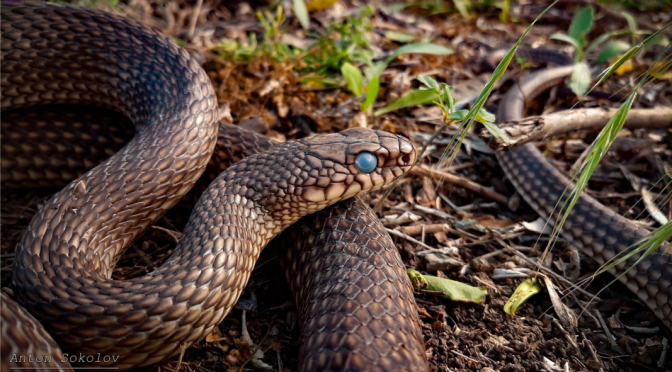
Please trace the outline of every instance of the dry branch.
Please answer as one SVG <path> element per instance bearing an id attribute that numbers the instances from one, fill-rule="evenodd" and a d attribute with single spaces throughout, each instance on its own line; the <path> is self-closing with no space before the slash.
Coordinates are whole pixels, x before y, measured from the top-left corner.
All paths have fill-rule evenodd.
<path id="1" fill-rule="evenodd" d="M 577 130 L 592 130 L 597 131 L 603 128 L 618 110 L 614 108 L 607 109 L 603 108 L 585 108 L 563 111 L 542 116 L 533 116 L 518 120 L 506 122 L 500 125 L 500 129 L 506 133 L 512 143 L 508 146 L 500 139 L 496 139 L 485 129 L 481 129 L 480 136 L 493 150 L 500 151 L 506 149 L 512 149 L 532 141 L 543 139 L 544 137 L 557 135 Z M 653 109 L 632 109 L 628 115 L 624 127 L 631 129 L 643 128 L 660 129 L 672 127 L 672 108 L 662 107 Z"/>
<path id="2" fill-rule="evenodd" d="M 461 176 L 433 169 L 421 164 L 411 168 L 410 174 L 418 176 L 422 176 L 431 177 L 438 180 L 446 182 L 453 185 L 459 186 L 472 191 L 477 194 L 486 198 L 507 206 L 507 198 L 502 195 L 479 184 Z"/>

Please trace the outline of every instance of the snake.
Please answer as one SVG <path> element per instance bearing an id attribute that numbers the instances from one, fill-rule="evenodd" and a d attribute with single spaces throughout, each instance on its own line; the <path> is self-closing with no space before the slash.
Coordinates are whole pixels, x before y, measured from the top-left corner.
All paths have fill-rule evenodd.
<path id="1" fill-rule="evenodd" d="M 640 244 L 650 231 L 602 204 L 597 200 L 584 192 L 580 194 L 571 212 L 561 227 L 560 233 L 564 239 L 602 265 L 628 252 Z M 506 175 L 526 202 L 543 218 L 553 224 L 559 216 L 560 206 L 568 197 L 564 190 L 572 183 L 565 175 L 548 161 L 534 144 L 529 143 L 512 150 L 496 152 L 496 156 Z M 661 245 L 646 256 L 641 251 L 609 270 L 621 282 L 649 307 L 668 328 L 672 328 L 672 255 Z M 528 75 L 506 93 L 499 104 L 496 118 L 498 123 L 523 119 L 526 103 L 534 100 L 544 91 L 560 83 L 573 72 L 572 64 L 539 70 Z"/>
<path id="2" fill-rule="evenodd" d="M 0 9 L 2 24 L 1 76 L 3 121 L 2 184 L 16 187 L 66 183 L 64 187 L 39 208 L 17 245 L 9 293 L 1 292 L 2 367 L 71 369 L 71 365 L 122 370 L 150 365 L 165 360 L 208 335 L 230 311 L 243 291 L 259 254 L 271 240 L 304 216 L 313 219 L 295 226 L 314 234 L 289 248 L 283 261 L 292 281 L 304 320 L 301 371 L 429 370 L 412 289 L 395 246 L 373 212 L 357 196 L 382 187 L 408 172 L 417 159 L 417 149 L 405 137 L 361 127 L 277 144 L 218 120 L 219 112 L 210 79 L 194 58 L 170 39 L 131 20 L 98 11 L 65 5 L 42 3 L 3 3 Z M 111 280 L 112 269 L 130 243 L 152 225 L 193 188 L 208 167 L 228 169 L 211 179 L 195 206 L 172 255 L 159 267 L 145 276 L 124 280 Z M 77 172 L 110 154 L 107 148 L 122 141 L 127 129 L 105 134 L 108 122 L 91 124 L 86 121 L 102 110 L 114 110 L 130 120 L 135 132 L 129 142 L 81 176 Z M 72 113 L 69 105 L 95 107 Z"/>
<path id="3" fill-rule="evenodd" d="M 23 308 L 2 292 L 3 364 L 8 350 L 34 351 L 34 355 L 62 355 L 58 345 L 44 336 L 45 326 L 64 349 L 80 353 L 79 365 L 90 365 L 80 357 L 102 352 L 120 357 L 111 364 L 123 369 L 152 364 L 176 354 L 179 347 L 198 341 L 227 314 L 248 278 L 254 258 L 240 255 L 244 242 L 232 246 L 221 263 L 203 248 L 190 253 L 180 248 L 199 238 L 213 218 L 221 226 L 220 215 L 206 215 L 223 180 L 217 176 L 196 207 L 187 228 L 178 248 L 162 268 L 141 279 L 127 282 L 109 280 L 111 269 L 129 242 L 147 228 L 190 189 L 207 166 L 226 167 L 234 179 L 263 172 L 249 172 L 252 163 L 265 156 L 260 147 L 287 159 L 286 147 L 217 121 L 214 94 L 198 63 L 164 37 L 133 22 L 104 13 L 65 6 L 2 3 L 2 98 L 3 120 L 13 113 L 5 110 L 44 104 L 83 104 L 118 110 L 131 119 L 138 133 L 129 144 L 87 174 L 70 183 L 41 209 L 19 244 L 12 285 L 13 296 Z M 286 253 L 281 262 L 302 314 L 301 370 L 428 370 L 412 298 L 396 248 L 371 211 L 355 197 L 306 217 L 282 235 Z M 577 205 L 583 216 L 573 212 L 563 230 L 564 237 L 597 259 L 605 262 L 647 232 L 584 194 Z M 3 151 L 3 180 L 26 186 L 73 180 L 72 158 L 40 158 L 35 151 L 47 148 L 79 155 L 82 146 L 54 143 L 60 131 L 70 140 L 92 141 L 86 127 L 74 134 L 61 127 L 36 134 L 24 128 L 4 128 L 3 132 L 33 140 L 41 134 L 49 140 L 24 146 L 13 142 L 9 149 L 27 150 L 43 168 L 36 168 L 34 159 L 18 157 L 8 162 Z M 548 219 L 569 181 L 545 160 L 536 148 L 529 145 L 497 156 L 508 177 L 531 206 Z M 669 326 L 670 255 L 658 250 L 621 278 Z M 523 116 L 526 101 L 568 75 L 566 66 L 530 75 L 506 95 L 497 114 L 501 122 Z M 209 276 L 216 283 L 212 263 L 222 264 L 229 270 L 223 286 L 232 290 L 219 296 L 224 308 L 202 311 L 202 306 L 177 322 L 160 323 L 157 312 L 170 308 L 167 318 L 190 309 L 169 304 L 169 297 L 189 294 L 188 305 L 216 301 L 186 282 L 202 283 Z M 290 222 L 284 218 L 265 220 L 270 232 L 250 245 L 255 252 Z M 182 287 L 169 285 L 163 275 L 178 266 L 199 268 L 175 274 Z M 222 227 L 246 243 L 251 236 L 237 225 Z M 312 188 L 308 198 L 325 202 L 327 193 Z M 79 227 L 87 214 L 96 213 L 92 226 Z M 318 142 L 315 146 L 342 146 L 347 135 L 332 143 Z M 97 140 L 109 146 L 119 138 L 100 136 Z M 262 180 L 263 187 L 273 187 L 281 177 Z M 336 152 L 331 147 L 325 156 L 333 166 Z M 44 114 L 32 125 L 45 130 Z M 416 154 L 410 150 L 402 164 L 412 163 Z M 94 210 L 90 206 L 108 202 L 104 195 L 116 201 Z M 58 113 L 59 123 L 67 126 L 67 115 Z M 168 163 L 196 168 L 162 168 Z M 143 150 L 153 163 L 141 162 Z M 115 337 L 122 339 L 118 346 L 109 346 Z M 226 199 L 237 203 L 248 195 Z M 148 200 L 159 206 L 144 208 Z M 27 120 L 31 114 L 22 113 L 19 118 Z M 187 137 L 198 144 L 180 142 Z M 299 146 L 311 146 L 312 141 L 306 140 Z M 611 271 L 618 274 L 625 264 Z M 287 205 L 275 211 L 282 215 Z M 209 146 L 217 146 L 214 156 Z M 141 194 L 148 189 L 157 194 Z M 96 163 L 88 157 L 83 163 Z M 205 126 L 194 128 L 194 121 Z"/>

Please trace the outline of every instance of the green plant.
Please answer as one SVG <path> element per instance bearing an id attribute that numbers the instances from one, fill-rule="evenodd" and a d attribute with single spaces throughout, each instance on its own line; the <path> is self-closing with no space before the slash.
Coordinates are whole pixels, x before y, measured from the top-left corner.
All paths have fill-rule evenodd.
<path id="1" fill-rule="evenodd" d="M 509 21 L 510 15 L 510 0 L 504 0 L 502 4 L 502 10 L 500 14 L 500 21 L 505 22 Z"/>
<path id="2" fill-rule="evenodd" d="M 235 61 L 245 60 L 262 55 L 267 55 L 281 62 L 296 58 L 301 53 L 301 49 L 292 48 L 283 41 L 282 37 L 284 33 L 282 26 L 286 19 L 281 5 L 276 8 L 275 16 L 271 11 L 257 12 L 257 17 L 264 28 L 264 37 L 262 42 L 258 44 L 256 34 L 251 34 L 246 42 L 242 43 L 235 40 L 223 39 L 212 51 L 223 58 L 229 58 Z"/>
<path id="3" fill-rule="evenodd" d="M 308 11 L 304 0 L 293 0 L 293 7 L 294 13 L 297 18 L 305 31 L 309 29 L 310 21 Z"/>
<path id="4" fill-rule="evenodd" d="M 380 77 L 382 73 L 392 61 L 401 55 L 416 53 L 423 54 L 444 55 L 453 53 L 451 49 L 440 45 L 429 43 L 416 43 L 404 45 L 398 49 L 384 61 L 374 62 L 365 57 L 365 65 L 364 74 L 368 81 L 366 98 L 361 104 L 362 111 L 369 112 L 377 96 L 380 85 Z M 341 71 L 346 81 L 351 92 L 358 97 L 362 96 L 364 85 L 364 80 L 359 69 L 349 63 L 343 65 Z M 426 93 L 422 93 L 423 97 L 430 97 Z M 381 114 L 377 110 L 376 115 Z"/>
<path id="5" fill-rule="evenodd" d="M 555 34 L 550 37 L 553 39 L 566 42 L 572 45 L 575 51 L 575 60 L 574 69 L 570 81 L 570 87 L 577 96 L 581 96 L 586 93 L 588 87 L 592 79 L 591 72 L 586 60 L 587 56 L 611 38 L 623 36 L 631 36 L 632 44 L 622 40 L 615 40 L 607 44 L 597 56 L 596 63 L 604 63 L 629 50 L 635 44 L 639 41 L 641 36 L 648 33 L 640 30 L 639 30 L 635 19 L 628 12 L 621 12 L 621 14 L 626 20 L 628 24 L 628 30 L 602 34 L 587 46 L 587 42 L 586 37 L 593 27 L 594 13 L 592 7 L 580 9 L 578 7 L 567 34 Z M 669 41 L 663 34 L 657 34 L 656 38 L 651 42 L 663 45 L 667 45 Z"/>
<path id="6" fill-rule="evenodd" d="M 655 62 L 640 79 L 636 87 L 598 135 L 591 145 L 591 151 L 581 165 L 580 170 L 572 179 L 555 206 L 558 211 L 547 249 L 551 248 L 559 235 L 562 227 L 597 166 L 607 152 L 622 128 L 638 92 L 649 79 L 650 75 L 659 64 Z M 672 222 L 668 222 L 659 228 L 653 231 L 631 247 L 627 252 L 622 252 L 608 262 L 593 275 L 597 276 L 626 261 L 634 255 L 643 251 L 642 255 L 636 263 L 611 282 L 615 282 L 672 236 Z M 616 61 L 610 66 L 600 79 L 590 90 L 594 89 L 612 75 L 626 62 L 632 58 L 644 48 L 658 38 L 663 31 L 672 25 L 671 23 L 628 50 Z M 661 65 L 669 68 L 672 63 L 672 57 L 667 56 Z M 665 55 L 672 45 L 668 44 L 667 49 L 660 55 Z"/>
<path id="7" fill-rule="evenodd" d="M 571 23 L 567 34 L 555 34 L 550 37 L 553 39 L 563 41 L 573 45 L 575 52 L 575 57 L 574 68 L 570 80 L 570 87 L 577 96 L 582 96 L 586 91 L 592 79 L 590 69 L 585 59 L 588 50 L 586 50 L 586 37 L 593 27 L 594 13 L 593 8 L 589 7 L 581 9 L 577 7 L 574 17 Z"/>
<path id="8" fill-rule="evenodd" d="M 656 64 L 652 64 L 632 92 L 593 142 L 591 151 L 581 165 L 579 174 L 573 176 L 571 184 L 575 185 L 571 191 L 566 189 L 559 204 L 561 203 L 559 217 L 552 232 L 550 245 L 559 234 L 560 229 L 597 166 L 607 152 L 623 125 L 638 92 L 648 79 Z M 672 25 L 671 23 L 628 50 L 616 61 L 611 65 L 596 84 L 590 90 L 590 92 L 612 75 L 626 62 L 635 56 L 647 45 L 651 43 L 666 29 Z M 669 63 L 672 58 L 668 56 L 664 64 L 669 67 Z M 641 249 L 649 248 L 649 244 L 641 244 Z M 567 198 L 564 198 L 565 194 L 569 194 Z M 666 49 L 670 49 L 670 43 Z M 669 229 L 669 225 L 664 228 Z"/>
<path id="9" fill-rule="evenodd" d="M 457 132 L 443 154 L 450 154 L 446 161 L 441 161 L 449 166 L 457 155 L 457 150 L 461 145 L 470 127 L 477 118 L 479 114 L 483 117 L 481 110 L 500 77 L 501 78 L 511 62 L 517 49 L 532 28 L 541 17 L 560 0 L 555 0 L 531 23 L 523 34 L 516 43 L 505 56 L 494 71 L 486 85 L 472 107 L 464 117 L 459 117 L 462 123 L 459 127 Z M 487 130 L 496 137 L 502 139 L 507 145 L 510 141 L 507 136 L 502 133 L 496 125 L 490 123 L 488 119 L 483 121 Z M 418 158 L 421 158 L 429 144 L 449 125 L 450 121 L 444 120 L 440 126 L 424 146 Z M 382 196 L 374 208 L 374 211 L 378 211 L 382 205 L 387 196 L 391 192 L 401 179 L 401 177 L 390 186 Z M 429 99 L 422 104 L 433 102 L 433 99 Z M 408 94 L 413 94 L 413 92 L 422 92 L 422 90 L 414 91 Z M 376 114 L 384 113 L 379 110 Z"/>
<path id="10" fill-rule="evenodd" d="M 345 62 L 353 62 L 367 58 L 374 54 L 365 35 L 372 30 L 371 17 L 373 9 L 370 5 L 363 8 L 353 16 L 335 22 L 330 24 L 323 35 L 311 35 L 317 37 L 317 42 L 303 54 L 302 60 L 305 65 L 297 69 L 299 73 L 314 73 L 318 75 L 326 75 L 331 73 L 340 72 L 341 68 Z"/>

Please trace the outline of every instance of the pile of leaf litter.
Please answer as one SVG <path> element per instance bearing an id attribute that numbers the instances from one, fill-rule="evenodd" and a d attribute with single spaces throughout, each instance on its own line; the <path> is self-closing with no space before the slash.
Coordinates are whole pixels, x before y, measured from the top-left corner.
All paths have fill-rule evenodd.
<path id="1" fill-rule="evenodd" d="M 382 192 L 364 197 L 372 207 L 380 203 L 379 217 L 395 241 L 415 283 L 427 280 L 434 286 L 418 288 L 416 295 L 428 359 L 434 371 L 672 371 L 671 332 L 619 282 L 607 287 L 613 278 L 602 275 L 574 290 L 569 286 L 600 267 L 561 239 L 541 263 L 540 258 L 551 238 L 543 220 L 518 196 L 498 164 L 493 152 L 477 135 L 479 127 L 467 133 L 462 147 L 449 167 L 440 165 L 457 129 L 450 125 L 429 144 L 421 163 L 382 200 Z M 167 2 L 136 0 L 125 2 L 81 2 L 138 20 L 172 37 L 201 61 L 216 89 L 223 119 L 283 141 L 360 126 L 403 134 L 424 146 L 446 117 L 421 88 L 430 81 L 451 85 L 457 101 L 478 96 L 494 67 L 491 52 L 512 46 L 547 3 L 542 0 L 510 5 L 505 16 L 501 8 L 480 5 L 467 10 L 465 2 L 374 3 L 319 1 L 308 4 L 310 19 L 307 31 L 300 23 L 305 21 L 289 2 L 278 4 L 172 0 Z M 297 370 L 299 341 L 297 314 L 276 259 L 270 251 L 263 254 L 240 301 L 215 332 L 171 361 L 148 367 L 147 371 Z M 589 182 L 589 194 L 621 214 L 653 228 L 663 223 L 648 219 L 654 205 L 669 220 L 672 209 L 664 187 L 670 182 L 672 151 L 670 130 L 623 130 Z M 602 37 L 602 43 L 586 53 L 592 65 L 597 59 L 612 60 L 651 31 L 657 31 L 672 20 L 672 11 L 661 11 L 666 4 L 652 1 L 646 9 L 594 5 L 594 26 L 580 34 L 582 53 Z M 190 213 L 189 203 L 176 206 L 127 251 L 112 276 L 117 279 L 133 278 L 154 270 L 170 256 Z M 569 86 L 555 87 L 529 106 L 529 114 L 543 114 L 569 108 L 614 107 L 613 94 L 628 96 L 640 77 L 665 49 L 652 45 L 599 88 L 608 94 L 587 97 L 579 102 Z M 14 246 L 33 215 L 54 190 L 2 193 L 2 286 L 9 285 Z M 584 4 L 557 4 L 531 30 L 520 48 L 544 48 L 574 56 L 576 48 L 563 36 Z M 538 145 L 559 169 L 569 172 L 596 137 L 596 132 L 576 131 L 542 139 Z M 669 65 L 641 90 L 633 107 L 672 106 L 672 86 Z M 516 57 L 484 107 L 494 113 L 499 100 L 515 80 L 546 64 Z M 503 310 L 519 285 L 539 271 L 539 264 L 554 290 L 541 288 L 511 315 Z M 553 306 L 553 294 L 576 316 L 575 329 L 569 329 Z M 452 280 L 468 286 L 442 281 Z"/>

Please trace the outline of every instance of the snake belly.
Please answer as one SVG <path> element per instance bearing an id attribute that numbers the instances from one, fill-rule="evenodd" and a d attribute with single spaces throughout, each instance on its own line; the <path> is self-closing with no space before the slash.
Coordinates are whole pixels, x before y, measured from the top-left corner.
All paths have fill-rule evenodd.
<path id="1" fill-rule="evenodd" d="M 584 192 L 580 196 L 569 216 L 562 227 L 561 235 L 579 249 L 595 259 L 599 264 L 603 264 L 636 244 L 647 235 L 648 231 L 605 206 Z M 532 144 L 525 144 L 519 148 L 506 152 L 497 152 L 497 157 L 508 178 L 530 206 L 543 218 L 552 222 L 558 217 L 556 205 L 561 200 L 566 200 L 562 193 L 570 183 L 569 179 L 545 159 L 542 153 Z M 609 271 L 614 275 L 642 300 L 666 326 L 672 328 L 672 255 L 659 246 L 653 253 L 644 258 L 637 254 Z M 527 76 L 518 84 L 513 86 L 505 95 L 499 105 L 497 119 L 500 123 L 524 118 L 526 102 L 531 101 L 548 88 L 558 84 L 571 74 L 573 66 L 562 66 L 538 71 Z"/>
<path id="2" fill-rule="evenodd" d="M 415 161 L 415 150 L 408 140 L 387 133 L 358 129 L 279 145 L 264 153 L 244 159 L 219 176 L 201 197 L 171 258 L 160 268 L 144 277 L 121 281 L 109 280 L 112 269 L 128 244 L 169 209 L 193 186 L 210 160 L 217 134 L 217 104 L 211 85 L 203 70 L 188 54 L 166 38 L 131 21 L 95 11 L 62 5 L 4 3 L 2 7 L 2 110 L 49 104 L 85 104 L 114 109 L 131 119 L 137 131 L 133 139 L 117 153 L 61 190 L 36 214 L 18 246 L 11 285 L 15 299 L 43 324 L 63 349 L 88 354 L 103 353 L 120 356 L 114 363 L 81 364 L 98 367 L 110 365 L 124 369 L 151 364 L 165 359 L 207 335 L 231 309 L 245 285 L 259 252 L 271 238 L 301 217 L 349 197 L 378 188 L 406 172 Z M 371 174 L 362 174 L 354 166 L 354 156 L 364 151 L 376 155 L 379 164 Z M 14 160 L 14 174 L 23 164 L 22 159 Z M 29 173 L 21 177 L 32 179 L 37 173 Z M 8 302 L 3 294 L 3 314 Z M 55 134 L 47 128 L 47 137 Z"/>

